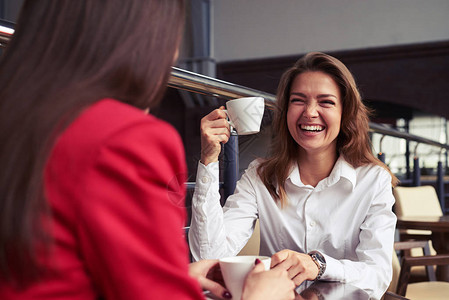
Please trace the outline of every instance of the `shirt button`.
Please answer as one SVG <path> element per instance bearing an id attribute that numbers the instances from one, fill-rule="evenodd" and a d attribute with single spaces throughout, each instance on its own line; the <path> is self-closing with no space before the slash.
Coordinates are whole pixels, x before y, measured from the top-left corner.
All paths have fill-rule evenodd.
<path id="1" fill-rule="evenodd" d="M 203 183 L 208 183 L 210 181 L 209 177 L 204 176 L 204 178 L 203 176 L 201 180 L 202 182 Z"/>
<path id="2" fill-rule="evenodd" d="M 308 224 L 312 227 L 314 227 L 316 225 L 315 221 L 312 221 Z"/>

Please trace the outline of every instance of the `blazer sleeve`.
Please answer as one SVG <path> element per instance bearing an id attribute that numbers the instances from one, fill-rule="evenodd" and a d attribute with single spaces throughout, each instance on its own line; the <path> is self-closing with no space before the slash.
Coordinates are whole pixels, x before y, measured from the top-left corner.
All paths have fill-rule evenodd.
<path id="1" fill-rule="evenodd" d="M 199 299 L 203 298 L 199 284 L 188 275 L 188 251 L 183 231 L 185 224 L 185 208 L 184 204 L 186 171 L 184 152 L 181 140 L 175 130 L 169 125 L 159 121 L 153 122 L 148 121 L 133 125 L 119 131 L 105 141 L 86 173 L 83 189 L 84 199 L 79 207 L 77 232 L 80 243 L 80 254 L 100 293 L 108 299 Z"/>

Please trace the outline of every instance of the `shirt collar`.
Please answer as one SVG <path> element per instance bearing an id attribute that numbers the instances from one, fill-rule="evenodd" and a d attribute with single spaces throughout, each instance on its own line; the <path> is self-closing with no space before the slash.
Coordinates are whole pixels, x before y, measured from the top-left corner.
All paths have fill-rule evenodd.
<path id="1" fill-rule="evenodd" d="M 356 171 L 352 165 L 346 161 L 342 154 L 340 155 L 331 173 L 328 178 L 324 179 L 328 181 L 326 185 L 330 186 L 336 183 L 340 180 L 341 177 L 345 178 L 352 184 L 352 188 L 353 190 L 356 184 Z"/>
<path id="2" fill-rule="evenodd" d="M 331 186 L 337 183 L 342 177 L 348 180 L 351 184 L 353 190 L 356 184 L 356 171 L 353 166 L 346 161 L 342 155 L 340 155 L 335 164 L 332 170 L 330 175 L 326 178 L 319 182 L 316 188 L 319 189 Z M 294 184 L 300 187 L 305 186 L 300 179 L 300 174 L 299 169 L 297 164 L 294 164 L 291 168 L 291 172 L 287 178 Z"/>

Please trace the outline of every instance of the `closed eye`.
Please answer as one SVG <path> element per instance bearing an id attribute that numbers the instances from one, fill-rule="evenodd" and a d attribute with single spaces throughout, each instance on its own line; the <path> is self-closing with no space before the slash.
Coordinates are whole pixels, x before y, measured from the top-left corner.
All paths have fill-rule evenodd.
<path id="1" fill-rule="evenodd" d="M 331 100 L 322 100 L 320 101 L 320 105 L 321 105 L 325 107 L 330 107 L 335 106 L 335 101 Z"/>
<path id="2" fill-rule="evenodd" d="M 306 102 L 304 99 L 298 98 L 291 98 L 290 101 L 290 103 L 295 103 L 302 104 Z"/>

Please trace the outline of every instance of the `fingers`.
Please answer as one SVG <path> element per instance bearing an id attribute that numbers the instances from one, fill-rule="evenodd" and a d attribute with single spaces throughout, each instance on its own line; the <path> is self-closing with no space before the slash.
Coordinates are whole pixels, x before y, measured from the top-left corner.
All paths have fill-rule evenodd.
<path id="1" fill-rule="evenodd" d="M 294 291 L 295 285 L 293 281 L 289 278 L 286 270 L 279 267 L 276 267 L 268 271 L 265 271 L 264 263 L 259 263 L 249 273 L 245 281 L 242 299 L 294 299 Z"/>
<path id="2" fill-rule="evenodd" d="M 206 260 L 202 260 L 195 262 L 189 264 L 189 271 L 191 274 L 191 276 L 206 275 L 214 266 L 218 264 L 218 260 L 216 259 L 204 259 Z"/>
<path id="3" fill-rule="evenodd" d="M 307 278 L 306 273 L 299 273 L 294 277 L 292 279 L 293 281 L 296 286 L 298 286 L 304 282 L 304 281 L 308 279 Z"/>
<path id="4" fill-rule="evenodd" d="M 224 286 L 224 281 L 219 263 L 218 264 L 218 259 L 213 261 L 217 261 L 215 265 L 214 265 L 210 268 L 208 274 L 207 272 L 206 278 L 218 283 Z"/>
<path id="5" fill-rule="evenodd" d="M 206 278 L 201 278 L 199 281 L 200 284 L 202 288 L 207 290 L 211 292 L 214 295 L 222 299 L 225 298 L 226 293 L 229 294 L 229 293 L 226 288 L 221 285 L 218 283 L 213 281 Z"/>
<path id="6" fill-rule="evenodd" d="M 269 281 L 271 286 L 271 282 L 277 285 L 279 290 L 275 292 L 277 299 L 294 299 L 295 297 L 295 292 L 294 292 L 296 285 L 294 281 L 289 277 L 288 272 L 284 269 L 278 266 L 277 266 L 272 269 L 266 272 L 267 273 L 272 273 L 272 276 Z M 276 282 L 273 281 L 276 279 Z"/>
<path id="7" fill-rule="evenodd" d="M 222 106 L 219 108 L 214 110 L 204 117 L 203 118 L 202 120 L 207 120 L 211 121 L 219 119 L 226 119 L 227 116 L 224 110 L 224 106 Z"/>
<path id="8" fill-rule="evenodd" d="M 218 109 L 217 109 L 213 111 L 213 112 L 206 116 L 201 119 L 201 125 L 200 127 L 202 135 L 211 135 L 211 133 L 218 133 L 227 135 L 229 138 L 230 132 L 230 127 L 228 122 L 226 119 L 226 114 L 222 111 Z M 214 112 L 218 112 L 215 115 Z"/>
<path id="9" fill-rule="evenodd" d="M 226 114 L 223 110 L 224 107 L 214 110 L 210 113 L 201 119 L 201 159 L 202 163 L 206 165 L 212 162 L 218 161 L 218 157 L 220 153 L 221 149 L 221 143 L 225 143 L 229 140 L 230 134 L 230 129 L 228 121 L 226 119 Z"/>
<path id="10" fill-rule="evenodd" d="M 271 258 L 271 268 L 272 268 L 285 261 L 286 261 L 289 256 L 289 252 L 292 250 L 284 249 L 286 250 L 282 250 L 274 254 Z M 283 264 L 286 265 L 286 264 L 287 263 Z"/>
<path id="11" fill-rule="evenodd" d="M 216 127 L 210 127 L 214 125 L 212 124 L 208 124 L 205 126 L 209 126 L 202 129 L 202 138 L 206 139 L 206 141 L 211 142 L 216 142 L 214 141 L 223 142 L 227 142 L 230 136 L 230 132 L 229 128 L 228 128 L 223 125 L 219 125 Z M 214 121 L 216 123 L 221 121 Z"/>
<path id="12" fill-rule="evenodd" d="M 205 268 L 203 269 L 210 269 L 218 264 L 219 264 L 218 259 L 205 259 L 200 261 L 201 262 L 203 267 Z"/>
<path id="13" fill-rule="evenodd" d="M 218 260 L 214 259 L 209 260 L 203 260 L 193 263 L 189 264 L 189 274 L 199 282 L 200 286 L 204 289 L 209 291 L 213 294 L 221 299 L 230 299 L 229 293 L 223 285 L 221 280 L 216 280 L 216 278 L 221 279 L 221 273 L 219 269 L 219 265 Z M 220 276 L 217 276 L 216 272 L 220 272 Z"/>
<path id="14" fill-rule="evenodd" d="M 317 272 L 316 271 L 317 267 L 309 255 L 285 249 L 273 255 L 271 264 L 273 269 L 281 268 L 287 271 L 289 277 L 293 280 L 296 285 L 300 285 L 304 280 L 313 280 L 316 276 Z"/>
<path id="15" fill-rule="evenodd" d="M 218 109 L 216 109 L 211 112 L 207 115 L 202 118 L 201 121 L 201 130 L 206 129 L 209 127 L 215 128 L 220 127 L 225 127 L 229 129 L 229 124 L 227 121 L 227 116 L 223 109 L 225 108 L 223 106 Z M 208 125 L 210 126 L 205 126 Z"/>
<path id="16" fill-rule="evenodd" d="M 255 265 L 251 271 L 249 272 L 252 273 L 259 273 L 265 271 L 265 265 L 261 262 L 259 260 L 259 263 Z"/>
<path id="17" fill-rule="evenodd" d="M 304 265 L 300 262 L 302 261 L 297 261 L 296 263 L 292 264 L 292 266 L 288 269 L 287 270 L 289 277 L 289 278 L 293 279 L 299 275 L 305 273 L 305 270 L 306 272 Z"/>
<path id="18" fill-rule="evenodd" d="M 277 267 L 286 270 L 287 273 L 289 278 L 293 280 L 296 285 L 297 285 L 301 284 L 304 280 L 304 276 L 302 275 L 306 273 L 306 268 L 302 262 L 297 256 L 293 255 L 289 255 L 289 257 L 285 260 L 277 265 Z"/>

